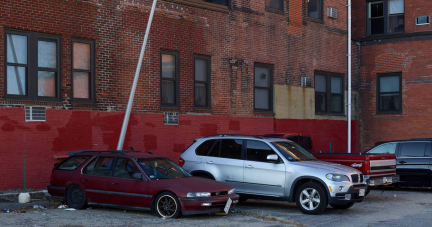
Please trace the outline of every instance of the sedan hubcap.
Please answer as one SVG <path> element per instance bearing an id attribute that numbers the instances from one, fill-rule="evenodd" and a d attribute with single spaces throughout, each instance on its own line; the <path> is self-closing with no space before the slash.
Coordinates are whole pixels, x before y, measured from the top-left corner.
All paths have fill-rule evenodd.
<path id="1" fill-rule="evenodd" d="M 300 202 L 303 208 L 307 210 L 314 210 L 319 206 L 320 202 L 320 196 L 317 190 L 316 190 L 312 188 L 307 188 L 303 190 L 300 195 Z"/>

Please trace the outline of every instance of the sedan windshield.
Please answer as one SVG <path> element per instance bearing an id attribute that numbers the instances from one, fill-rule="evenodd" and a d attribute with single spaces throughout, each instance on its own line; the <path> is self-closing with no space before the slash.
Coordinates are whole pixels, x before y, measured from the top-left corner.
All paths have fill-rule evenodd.
<path id="1" fill-rule="evenodd" d="M 153 180 L 160 179 L 165 179 L 178 178 L 188 177 L 192 176 L 183 169 L 170 160 L 166 158 L 138 158 L 136 160 L 140 167 L 146 174 L 149 178 Z"/>
<path id="2" fill-rule="evenodd" d="M 317 160 L 314 156 L 309 153 L 304 149 L 300 146 L 294 143 L 290 142 L 280 141 L 282 142 L 273 142 L 272 145 L 276 147 L 281 154 L 290 161 L 300 161 L 298 160 L 306 161 Z"/>

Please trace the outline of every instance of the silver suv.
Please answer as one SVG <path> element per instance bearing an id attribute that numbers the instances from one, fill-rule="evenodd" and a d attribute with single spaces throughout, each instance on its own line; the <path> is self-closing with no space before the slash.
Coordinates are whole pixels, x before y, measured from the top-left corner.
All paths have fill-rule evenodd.
<path id="1" fill-rule="evenodd" d="M 324 212 L 328 204 L 337 209 L 346 209 L 351 207 L 354 203 L 363 201 L 367 186 L 364 181 L 363 174 L 354 168 L 337 164 L 319 161 L 297 144 L 291 141 L 280 138 L 242 135 L 211 135 L 197 140 L 181 154 L 180 165 L 193 175 L 212 179 L 232 185 L 241 196 L 239 200 L 245 200 L 250 198 L 280 200 L 295 202 L 301 211 L 306 214 L 320 214 Z"/>

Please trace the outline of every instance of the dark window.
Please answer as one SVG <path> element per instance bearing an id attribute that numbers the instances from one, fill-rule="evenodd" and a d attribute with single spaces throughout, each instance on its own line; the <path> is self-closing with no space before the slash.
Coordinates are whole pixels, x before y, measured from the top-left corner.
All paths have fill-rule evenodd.
<path id="1" fill-rule="evenodd" d="M 59 170 L 74 170 L 78 168 L 81 164 L 88 160 L 91 156 L 73 156 L 73 157 L 66 161 L 57 168 Z"/>
<path id="2" fill-rule="evenodd" d="M 401 80 L 401 73 L 389 73 L 385 74 L 377 74 L 377 89 L 378 95 L 377 106 L 378 104 L 377 113 L 400 113 L 402 110 L 401 106 L 402 104 Z"/>
<path id="3" fill-rule="evenodd" d="M 328 73 L 320 72 L 315 73 L 315 113 L 318 114 L 344 114 L 344 100 L 343 75 Z"/>
<path id="4" fill-rule="evenodd" d="M 213 144 L 216 140 L 208 140 L 203 143 L 196 149 L 196 153 L 197 155 L 206 156 L 208 153 Z"/>
<path id="5" fill-rule="evenodd" d="M 161 51 L 161 107 L 178 107 L 179 97 L 179 56 L 178 52 L 168 51 Z"/>
<path id="6" fill-rule="evenodd" d="M 88 40 L 76 39 L 72 39 L 72 95 L 74 102 L 84 102 L 93 103 L 95 100 L 94 96 L 95 96 L 94 92 L 95 88 L 94 83 L 94 64 L 95 60 L 94 49 L 94 41 Z"/>
<path id="7" fill-rule="evenodd" d="M 370 35 L 385 34 L 396 33 L 400 33 L 404 32 L 404 0 L 384 0 L 382 1 L 368 2 L 368 27 L 369 25 L 368 34 Z"/>
<path id="8" fill-rule="evenodd" d="M 13 30 L 6 30 L 5 44 L 6 48 L 5 66 L 5 97 L 12 99 L 21 99 L 35 101 L 60 101 L 60 67 L 61 63 L 60 58 L 61 40 L 60 36 L 51 35 L 39 33 Z"/>
<path id="9" fill-rule="evenodd" d="M 196 55 L 194 61 L 194 106 L 197 108 L 210 108 L 210 80 L 210 57 L 206 56 L 200 56 Z"/>
<path id="10" fill-rule="evenodd" d="M 313 150 L 311 138 L 308 136 L 290 136 L 292 137 L 287 137 L 287 139 L 292 141 L 296 143 L 306 150 L 307 151 L 311 151 Z"/>
<path id="11" fill-rule="evenodd" d="M 219 157 L 220 153 L 220 150 L 221 144 L 220 140 L 217 140 L 210 152 L 209 151 L 208 156 L 217 157 Z"/>
<path id="12" fill-rule="evenodd" d="M 100 176 L 111 176 L 111 169 L 113 158 L 109 157 L 99 157 L 97 161 L 93 171 L 93 175 Z"/>
<path id="13" fill-rule="evenodd" d="M 283 12 L 284 10 L 283 0 L 266 0 L 266 9 L 275 9 L 280 11 Z"/>
<path id="14" fill-rule="evenodd" d="M 308 16 L 312 18 L 323 19 L 323 13 L 322 15 L 323 9 L 323 0 L 308 0 Z"/>
<path id="15" fill-rule="evenodd" d="M 374 154 L 395 154 L 397 143 L 386 143 L 384 144 L 377 146 L 379 147 L 374 148 L 367 152 L 367 153 Z"/>
<path id="16" fill-rule="evenodd" d="M 94 168 L 97 158 L 94 158 L 83 170 L 83 174 L 87 174 L 92 175 L 93 173 Z"/>
<path id="17" fill-rule="evenodd" d="M 247 160 L 253 161 L 266 162 L 272 162 L 267 160 L 267 156 L 276 154 L 267 144 L 259 141 L 249 140 L 247 140 Z"/>
<path id="18" fill-rule="evenodd" d="M 426 142 L 407 142 L 405 143 L 401 143 L 401 151 L 400 156 L 405 157 L 424 157 L 425 155 Z"/>
<path id="19" fill-rule="evenodd" d="M 241 159 L 241 155 L 242 147 L 243 140 L 223 139 L 225 140 L 222 140 L 221 139 L 222 143 L 220 151 L 220 157 L 223 158 L 237 159 Z"/>
<path id="20" fill-rule="evenodd" d="M 128 179 L 133 179 L 133 174 L 136 173 L 140 173 L 139 169 L 136 166 L 133 162 L 133 161 L 127 158 L 118 158 L 116 161 L 116 163 L 114 173 L 114 177 L 116 177 Z"/>
<path id="21" fill-rule="evenodd" d="M 227 0 L 203 0 L 203 1 L 216 4 L 227 6 L 229 6 L 229 2 L 231 1 Z"/>
<path id="22" fill-rule="evenodd" d="M 273 110 L 273 66 L 269 65 L 259 64 L 255 64 L 254 87 L 254 105 L 255 111 L 260 112 L 260 111 L 267 112 L 272 112 Z"/>

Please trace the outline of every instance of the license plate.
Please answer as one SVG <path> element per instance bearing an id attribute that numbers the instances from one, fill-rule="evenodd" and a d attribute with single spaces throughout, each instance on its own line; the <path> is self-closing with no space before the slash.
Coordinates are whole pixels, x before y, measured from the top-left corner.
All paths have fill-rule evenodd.
<path id="1" fill-rule="evenodd" d="M 359 196 L 365 196 L 365 189 L 360 189 L 359 192 Z"/>
<path id="2" fill-rule="evenodd" d="M 231 198 L 229 198 L 224 209 L 225 213 L 228 213 L 231 205 L 232 203 L 232 202 Z"/>
<path id="3" fill-rule="evenodd" d="M 392 183 L 392 177 L 387 177 L 387 181 L 385 182 L 389 183 Z"/>

